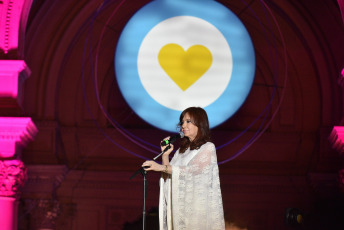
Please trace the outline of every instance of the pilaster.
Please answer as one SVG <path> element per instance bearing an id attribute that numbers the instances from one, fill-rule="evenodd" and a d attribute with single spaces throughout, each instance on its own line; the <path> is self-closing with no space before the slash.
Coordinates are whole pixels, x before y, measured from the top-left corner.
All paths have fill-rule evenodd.
<path id="1" fill-rule="evenodd" d="M 343 159 L 344 155 L 344 126 L 342 125 L 344 122 L 344 117 L 341 122 L 341 126 L 334 126 L 331 133 L 329 137 L 329 141 L 331 142 L 332 146 L 339 154 Z M 338 183 L 340 189 L 344 192 L 344 168 L 343 168 L 338 171 L 337 179 Z M 339 77 L 338 78 L 338 83 L 343 89 L 344 85 L 344 68 L 343 68 Z M 343 1 L 338 1 L 341 7 L 341 10 L 343 10 Z"/>
<path id="2" fill-rule="evenodd" d="M 2 230 L 12 230 L 17 229 L 17 214 L 18 204 L 17 200 L 20 195 L 20 189 L 24 184 L 27 177 L 27 170 L 23 163 L 20 159 L 20 155 L 22 147 L 25 147 L 28 141 L 32 140 L 37 131 L 37 129 L 30 118 L 12 117 L 0 117 L 0 221 Z"/>

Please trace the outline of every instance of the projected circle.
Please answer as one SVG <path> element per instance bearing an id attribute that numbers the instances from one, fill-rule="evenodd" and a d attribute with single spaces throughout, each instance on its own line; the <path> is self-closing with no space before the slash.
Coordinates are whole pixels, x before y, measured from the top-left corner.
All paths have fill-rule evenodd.
<path id="1" fill-rule="evenodd" d="M 168 131 L 176 131 L 176 125 L 181 111 L 190 106 L 201 106 L 207 111 L 211 128 L 223 123 L 237 111 L 245 100 L 251 88 L 254 76 L 255 66 L 254 49 L 248 33 L 241 21 L 228 9 L 215 1 L 202 1 L 158 0 L 150 3 L 139 10 L 128 22 L 122 32 L 118 42 L 115 57 L 115 68 L 118 85 L 125 100 L 137 115 L 150 124 L 158 128 Z"/>
<path id="2" fill-rule="evenodd" d="M 232 66 L 232 58 L 230 49 L 226 40 L 222 34 L 218 29 L 208 22 L 199 18 L 187 16 L 178 16 L 163 21 L 155 26 L 145 37 L 140 47 L 138 55 L 138 73 L 143 86 L 147 93 L 157 102 L 165 107 L 179 111 L 191 106 L 195 106 L 206 107 L 220 97 L 227 87 L 231 76 Z"/>

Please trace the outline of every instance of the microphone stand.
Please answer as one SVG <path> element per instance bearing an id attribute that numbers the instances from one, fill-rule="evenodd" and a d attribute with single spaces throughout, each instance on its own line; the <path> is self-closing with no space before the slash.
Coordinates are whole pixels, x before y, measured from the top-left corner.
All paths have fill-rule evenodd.
<path id="1" fill-rule="evenodd" d="M 146 199 L 148 186 L 148 182 L 146 178 L 147 172 L 147 171 L 143 169 L 147 167 L 142 167 L 136 171 L 130 178 L 130 180 L 134 178 L 137 174 L 141 173 L 141 174 L 143 177 L 143 230 L 147 229 L 146 228 Z M 162 152 L 152 159 L 154 160 L 154 161 L 169 149 L 171 148 L 170 143 Z"/>

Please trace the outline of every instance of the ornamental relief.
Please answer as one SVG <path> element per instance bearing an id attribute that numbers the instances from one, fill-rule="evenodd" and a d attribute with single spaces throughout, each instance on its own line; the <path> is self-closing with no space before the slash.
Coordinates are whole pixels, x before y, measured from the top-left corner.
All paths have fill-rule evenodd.
<path id="1" fill-rule="evenodd" d="M 19 190 L 24 184 L 27 178 L 27 169 L 24 165 L 22 161 L 18 160 L 0 160 L 0 196 L 12 197 L 16 197 L 19 196 Z"/>

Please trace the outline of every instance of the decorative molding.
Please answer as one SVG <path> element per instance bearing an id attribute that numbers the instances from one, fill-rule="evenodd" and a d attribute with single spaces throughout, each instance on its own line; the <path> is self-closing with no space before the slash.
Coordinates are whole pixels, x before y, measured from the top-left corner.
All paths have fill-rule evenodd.
<path id="1" fill-rule="evenodd" d="M 341 156 L 344 152 L 344 126 L 334 126 L 331 133 L 329 137 L 329 140 L 332 145 L 332 146 L 335 150 L 339 152 L 339 153 Z"/>
<path id="2" fill-rule="evenodd" d="M 30 118 L 26 117 L 0 117 L 0 158 L 8 158 L 12 157 L 19 152 L 20 148 L 26 146 L 28 142 L 33 140 L 34 137 L 38 131 L 35 125 Z"/>
<path id="3" fill-rule="evenodd" d="M 1 10 L 5 13 L 2 15 L 6 16 L 2 19 L 1 23 L 4 28 L 2 33 L 1 35 L 2 39 L 2 44 L 1 44 L 5 54 L 7 54 L 9 50 L 10 42 L 10 28 L 12 27 L 13 30 L 13 28 L 10 24 L 13 13 L 13 8 L 14 0 L 8 0 L 10 1 L 6 1 L 3 3 L 5 7 L 4 7 L 5 9 Z M 18 25 L 15 27 L 18 28 Z"/>
<path id="4" fill-rule="evenodd" d="M 0 17 L 0 50 L 1 48 L 6 55 L 12 50 L 18 50 L 19 44 L 21 41 L 20 37 L 24 32 L 26 27 L 27 19 L 31 4 L 32 4 L 32 0 L 1 0 L 0 14 L 3 17 Z"/>
<path id="5" fill-rule="evenodd" d="M 22 161 L 18 160 L 0 160 L 0 196 L 11 197 L 17 197 L 21 194 L 19 194 L 19 190 L 24 184 L 26 180 L 27 176 L 27 169 L 24 165 Z"/>
<path id="6" fill-rule="evenodd" d="M 21 104 L 22 88 L 22 86 L 25 80 L 31 75 L 31 71 L 23 60 L 0 60 L 0 76 L 1 74 L 0 83 L 0 98 L 5 98 L 7 97 L 17 99 L 19 100 L 19 104 Z"/>

